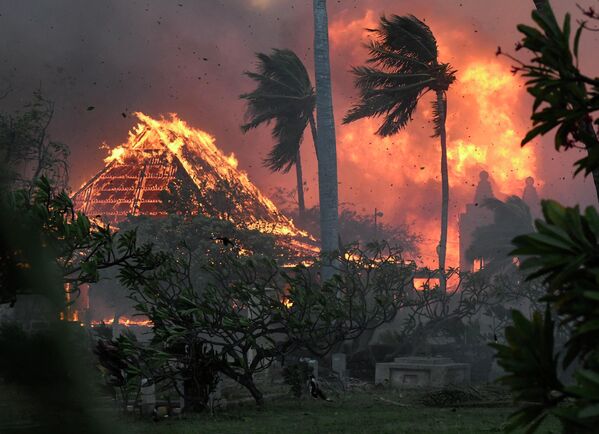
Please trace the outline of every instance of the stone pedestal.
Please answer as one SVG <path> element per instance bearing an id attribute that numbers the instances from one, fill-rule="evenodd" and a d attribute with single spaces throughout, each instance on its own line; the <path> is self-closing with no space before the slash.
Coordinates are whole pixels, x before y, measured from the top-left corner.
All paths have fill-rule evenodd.
<path id="1" fill-rule="evenodd" d="M 464 385 L 470 383 L 470 365 L 466 363 L 454 363 L 451 359 L 436 357 L 400 357 L 389 363 L 376 363 L 375 384 L 383 384 L 387 383 L 394 387 L 410 388 L 427 387 L 441 387 L 449 385 Z"/>
<path id="2" fill-rule="evenodd" d="M 346 364 L 346 355 L 343 353 L 333 353 L 332 356 L 332 371 L 338 374 L 341 378 L 345 378 L 347 369 Z"/>
<path id="3" fill-rule="evenodd" d="M 151 415 L 156 405 L 155 387 L 154 383 L 149 385 L 142 385 L 140 394 L 141 406 L 141 413 L 145 415 Z"/>
<path id="4" fill-rule="evenodd" d="M 312 375 L 316 378 L 318 378 L 318 361 L 314 359 L 305 358 L 301 358 L 299 362 L 304 362 L 308 364 L 312 371 Z"/>

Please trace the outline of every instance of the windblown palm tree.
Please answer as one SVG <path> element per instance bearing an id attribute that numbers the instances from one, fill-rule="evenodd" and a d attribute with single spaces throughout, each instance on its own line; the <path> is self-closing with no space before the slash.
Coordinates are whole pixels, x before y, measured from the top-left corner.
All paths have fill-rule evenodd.
<path id="1" fill-rule="evenodd" d="M 318 156 L 320 213 L 321 229 L 321 253 L 327 254 L 337 251 L 339 247 L 338 214 L 338 193 L 336 143 L 332 99 L 327 12 L 326 5 L 326 0 L 313 0 L 314 24 L 314 52 L 317 116 L 317 140 Z M 332 267 L 324 266 L 322 272 L 322 280 L 327 280 L 333 273 Z"/>
<path id="2" fill-rule="evenodd" d="M 240 98 L 247 100 L 246 118 L 248 122 L 241 127 L 244 133 L 265 123 L 269 125 L 272 120 L 275 124 L 272 130 L 272 135 L 276 142 L 264 162 L 265 166 L 274 172 L 280 171 L 286 174 L 294 165 L 296 169 L 298 203 L 300 217 L 304 215 L 305 208 L 300 148 L 305 129 L 309 123 L 316 144 L 316 128 L 313 113 L 315 106 L 315 94 L 307 70 L 301 61 L 293 51 L 285 49 L 274 49 L 270 55 L 261 53 L 257 54 L 258 60 L 258 72 L 244 72 L 257 83 L 257 88 L 252 92 L 241 95 Z"/>
<path id="3" fill-rule="evenodd" d="M 531 213 L 527 204 L 517 196 L 511 196 L 504 202 L 494 198 L 485 199 L 482 205 L 492 211 L 494 216 L 493 223 L 474 229 L 472 243 L 466 251 L 467 260 L 472 263 L 476 259 L 483 259 L 485 272 L 492 274 L 503 269 L 512 263 L 510 252 L 515 249 L 512 240 L 517 236 L 530 233 L 534 231 Z"/>
<path id="4" fill-rule="evenodd" d="M 383 117 L 383 121 L 376 133 L 381 136 L 390 136 L 404 128 L 410 121 L 420 99 L 429 92 L 434 92 L 436 96 L 433 104 L 434 122 L 434 137 L 439 137 L 441 144 L 442 205 L 440 242 L 438 247 L 439 269 L 441 273 L 441 287 L 445 289 L 445 265 L 448 217 L 449 192 L 445 125 L 447 110 L 446 92 L 455 79 L 455 72 L 448 63 L 439 63 L 436 39 L 428 26 L 414 16 L 400 16 L 394 15 L 389 19 L 383 16 L 377 29 L 368 29 L 376 38 L 368 44 L 370 56 L 367 62 L 373 66 L 354 67 L 353 71 L 356 76 L 355 84 L 360 91 L 360 101 L 350 109 L 343 121 L 348 123 L 367 117 Z"/>

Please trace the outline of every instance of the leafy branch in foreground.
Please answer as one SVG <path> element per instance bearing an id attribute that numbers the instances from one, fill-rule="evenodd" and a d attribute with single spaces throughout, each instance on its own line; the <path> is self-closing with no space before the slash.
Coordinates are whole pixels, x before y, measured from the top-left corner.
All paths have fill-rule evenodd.
<path id="1" fill-rule="evenodd" d="M 506 329 L 507 345 L 496 345 L 498 362 L 508 373 L 501 380 L 515 392 L 516 400 L 521 402 L 522 406 L 512 417 L 511 428 L 527 427 L 529 432 L 534 432 L 549 413 L 559 418 L 564 427 L 564 432 L 593 432 L 599 420 L 599 215 L 594 208 L 588 207 L 582 215 L 578 207 L 566 208 L 553 201 L 542 201 L 544 220 L 536 220 L 536 233 L 516 237 L 513 242 L 517 248 L 511 253 L 524 259 L 520 267 L 528 272 L 527 280 L 541 278 L 546 286 L 546 294 L 540 299 L 548 305 L 545 315 L 536 313 L 530 321 L 517 312 L 513 313 L 514 324 Z M 575 366 L 574 385 L 565 385 L 558 379 L 559 369 Z M 559 329 L 566 332 L 566 341 L 563 349 L 555 349 L 554 342 L 557 329 L 552 318 L 554 314 L 559 320 Z"/>
<path id="2" fill-rule="evenodd" d="M 16 303 L 18 294 L 44 294 L 64 307 L 65 284 L 71 293 L 71 300 L 78 294 L 80 284 L 98 282 L 100 270 L 129 263 L 136 257 L 146 254 L 152 248 L 148 245 L 138 248 L 135 231 L 116 233 L 109 227 L 90 220 L 85 214 L 75 211 L 72 201 L 64 191 L 56 192 L 48 180 L 42 176 L 35 184 L 34 189 L 0 192 L 0 220 L 2 224 L 0 235 L 0 303 Z M 37 278 L 38 274 L 47 277 L 42 281 Z"/>
<path id="3" fill-rule="evenodd" d="M 531 62 L 527 63 L 498 50 L 498 54 L 506 55 L 518 64 L 512 70 L 527 78 L 526 84 L 528 92 L 534 97 L 532 113 L 533 128 L 526 135 L 522 141 L 523 146 L 540 135 L 545 134 L 556 128 L 555 146 L 557 150 L 579 147 L 586 149 L 587 155 L 575 163 L 577 173 L 584 171 L 585 175 L 592 173 L 599 193 L 599 141 L 594 126 L 599 123 L 591 117 L 599 108 L 599 78 L 593 78 L 586 75 L 579 69 L 579 47 L 581 36 L 587 27 L 585 22 L 580 22 L 571 44 L 572 32 L 571 16 L 567 13 L 560 27 L 552 10 L 548 3 L 541 11 L 532 11 L 532 17 L 538 28 L 522 24 L 517 27 L 524 36 L 523 41 L 516 46 L 517 51 L 524 48 L 532 54 Z"/>
<path id="4" fill-rule="evenodd" d="M 171 352 L 173 347 L 203 348 L 212 359 L 216 370 L 245 387 L 259 404 L 264 404 L 263 396 L 255 381 L 255 375 L 264 370 L 276 359 L 297 350 L 306 350 L 318 355 L 324 355 L 344 340 L 357 338 L 364 332 L 392 319 L 405 299 L 405 290 L 411 286 L 413 264 L 405 264 L 399 252 L 384 245 L 372 245 L 367 252 L 353 247 L 336 259 L 336 276 L 322 285 L 317 271 L 320 264 L 283 269 L 268 257 L 244 257 L 231 250 L 203 266 L 208 278 L 199 280 L 191 279 L 193 263 L 204 263 L 204 258 L 196 258 L 186 247 L 173 254 L 155 253 L 142 257 L 143 261 L 122 268 L 121 280 L 130 290 L 138 312 L 148 317 L 154 325 L 155 341 L 164 343 L 164 350 L 177 360 L 182 356 Z"/>

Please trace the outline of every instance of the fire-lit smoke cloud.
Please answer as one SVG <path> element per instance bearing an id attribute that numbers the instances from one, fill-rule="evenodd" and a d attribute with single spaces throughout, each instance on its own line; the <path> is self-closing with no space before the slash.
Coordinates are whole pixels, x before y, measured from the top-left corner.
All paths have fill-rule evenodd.
<path id="1" fill-rule="evenodd" d="M 294 174 L 270 174 L 261 164 L 273 141 L 265 127 L 244 135 L 240 132 L 245 107 L 238 97 L 255 85 L 241 73 L 254 68 L 255 53 L 277 48 L 292 48 L 313 72 L 312 0 L 196 0 L 125 2 L 114 0 L 99 2 L 23 0 L 0 6 L 0 61 L 3 67 L 0 77 L 14 89 L 4 106 L 17 107 L 29 100 L 32 90 L 39 87 L 57 103 L 51 138 L 66 142 L 72 147 L 72 186 L 78 186 L 101 168 L 107 151 L 98 147 L 103 141 L 113 147 L 123 142 L 134 122 L 132 113 L 139 110 L 156 117 L 175 111 L 192 126 L 210 132 L 226 155 L 235 152 L 240 166 L 263 192 L 275 186 L 294 188 Z M 349 69 L 365 63 L 368 51 L 362 46 L 368 36 L 365 27 L 375 27 L 381 14 L 413 14 L 426 21 L 438 38 L 441 62 L 449 62 L 458 70 L 457 79 L 449 93 L 447 123 L 451 188 L 450 209 L 449 265 L 457 264 L 457 216 L 472 199 L 480 170 L 491 173 L 496 194 L 521 194 L 526 176 L 534 176 L 541 195 L 569 203 L 594 203 L 592 182 L 571 181 L 571 163 L 580 155 L 555 153 L 549 139 L 519 148 L 520 139 L 529 126 L 530 104 L 521 79 L 510 74 L 510 62 L 493 54 L 499 44 L 508 52 L 519 37 L 515 25 L 530 21 L 531 1 L 432 0 L 424 2 L 409 0 L 329 0 L 332 74 L 339 162 L 340 202 L 353 204 L 359 212 L 372 213 L 375 207 L 383 210 L 382 222 L 389 224 L 413 223 L 413 230 L 424 234 L 423 261 L 434 266 L 440 223 L 440 159 L 438 139 L 432 139 L 431 108 L 428 96 L 421 102 L 413 121 L 403 132 L 383 140 L 374 135 L 378 120 L 365 120 L 346 126 L 339 123 L 357 95 Z M 302 148 L 308 205 L 316 204 L 318 195 L 315 157 L 309 133 Z M 584 36 L 581 52 L 589 75 L 597 75 L 599 60 L 593 51 L 599 35 Z M 570 0 L 554 0 L 559 15 L 575 8 Z"/>
<path id="2" fill-rule="evenodd" d="M 496 184 L 496 194 L 521 194 L 525 177 L 532 176 L 539 180 L 536 155 L 532 147 L 521 149 L 518 142 L 526 131 L 526 123 L 521 121 L 522 102 L 526 100 L 521 80 L 510 73 L 509 66 L 497 60 L 491 51 L 461 59 L 452 48 L 460 45 L 464 37 L 463 33 L 446 29 L 446 25 L 429 19 L 429 24 L 437 36 L 440 49 L 440 61 L 455 59 L 452 63 L 458 70 L 457 80 L 448 94 L 448 118 L 447 123 L 450 190 L 450 218 L 448 248 L 448 263 L 455 266 L 459 259 L 457 225 L 458 214 L 473 198 L 475 185 L 481 170 L 489 171 Z M 414 229 L 422 232 L 424 237 L 422 252 L 424 263 L 431 265 L 436 261 L 435 252 L 440 230 L 440 147 L 438 138 L 432 138 L 431 99 L 425 96 L 413 121 L 404 131 L 391 137 L 381 138 L 374 135 L 381 119 L 368 119 L 340 128 L 338 135 L 341 181 L 341 197 L 354 197 L 354 202 L 388 211 L 390 221 L 414 222 Z M 378 18 L 371 10 L 366 10 L 361 19 L 335 21 L 331 27 L 332 47 L 351 53 L 351 64 L 363 64 L 368 52 L 361 45 L 369 35 L 363 29 L 376 27 Z M 358 180 L 356 173 L 363 174 Z"/>

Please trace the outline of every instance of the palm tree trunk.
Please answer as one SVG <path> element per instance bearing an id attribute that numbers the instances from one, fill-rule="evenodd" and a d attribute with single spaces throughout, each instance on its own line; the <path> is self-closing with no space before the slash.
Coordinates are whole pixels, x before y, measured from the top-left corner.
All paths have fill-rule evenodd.
<path id="1" fill-rule="evenodd" d="M 437 102 L 439 109 L 439 115 L 441 118 L 440 140 L 441 144 L 441 166 L 442 188 L 441 232 L 438 250 L 440 281 L 441 290 L 445 291 L 446 287 L 445 266 L 447 241 L 448 221 L 449 188 L 448 179 L 447 149 L 445 123 L 446 123 L 447 103 L 445 92 L 441 91 L 437 91 Z"/>
<path id="2" fill-rule="evenodd" d="M 315 154 L 318 161 L 318 156 L 317 135 L 317 130 L 315 121 L 313 113 L 312 112 L 309 116 L 309 123 L 310 125 L 313 142 L 315 149 Z"/>
<path id="3" fill-rule="evenodd" d="M 322 281 L 328 280 L 333 274 L 333 269 L 327 256 L 338 250 L 338 191 L 336 145 L 332 98 L 329 51 L 328 22 L 326 0 L 313 0 L 313 6 L 315 31 L 314 36 L 315 73 L 317 118 L 317 136 L 319 191 L 321 235 L 321 253 L 324 259 L 324 265 L 321 271 Z"/>
<path id="4" fill-rule="evenodd" d="M 303 221 L 305 213 L 305 205 L 303 183 L 303 177 L 302 170 L 301 155 L 299 147 L 298 149 L 295 163 L 296 173 L 297 187 L 298 201 L 299 219 Z"/>

